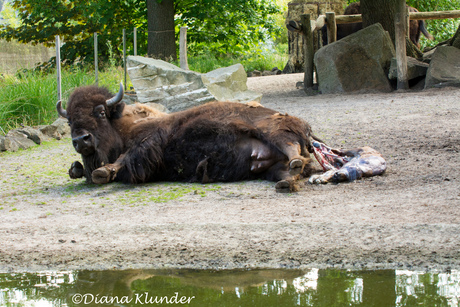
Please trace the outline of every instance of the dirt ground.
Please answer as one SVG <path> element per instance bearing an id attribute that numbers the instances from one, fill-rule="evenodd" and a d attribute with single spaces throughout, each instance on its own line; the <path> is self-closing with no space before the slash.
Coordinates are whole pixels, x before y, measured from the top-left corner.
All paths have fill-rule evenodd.
<path id="1" fill-rule="evenodd" d="M 374 94 L 306 96 L 302 90 L 296 89 L 295 83 L 302 80 L 302 75 L 284 75 L 248 79 L 249 88 L 263 93 L 262 105 L 306 119 L 311 125 L 315 134 L 331 146 L 349 148 L 367 145 L 381 152 L 389 167 L 384 175 L 348 183 L 313 186 L 304 182 L 300 192 L 289 194 L 275 193 L 274 183 L 262 181 L 208 184 L 155 183 L 140 185 L 111 184 L 104 186 L 87 185 L 81 180 L 70 180 L 66 173 L 71 162 L 79 159 L 68 139 L 51 142 L 27 151 L 0 154 L 0 272 L 88 269 L 169 268 L 223 269 L 240 268 L 319 268 L 334 267 L 356 269 L 368 268 L 460 269 L 460 186 L 459 182 L 460 148 L 460 88 L 451 88 Z"/>

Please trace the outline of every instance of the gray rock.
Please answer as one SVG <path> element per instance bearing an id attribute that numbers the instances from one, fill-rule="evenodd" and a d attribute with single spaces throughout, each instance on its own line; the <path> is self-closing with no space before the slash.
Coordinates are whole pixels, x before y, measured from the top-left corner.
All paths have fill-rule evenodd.
<path id="1" fill-rule="evenodd" d="M 247 77 L 244 68 L 241 64 L 236 64 L 231 66 L 217 69 L 202 75 L 202 79 L 204 84 L 208 90 L 215 98 L 215 100 L 222 101 L 247 102 L 252 101 L 260 102 L 262 95 L 248 90 L 247 83 Z"/>
<path id="2" fill-rule="evenodd" d="M 5 151 L 6 151 L 5 142 L 6 139 L 5 136 L 0 135 L 0 152 Z"/>
<path id="3" fill-rule="evenodd" d="M 36 143 L 27 137 L 27 135 L 15 129 L 16 130 L 12 130 L 7 133 L 6 138 L 10 140 L 13 143 L 17 143 L 17 146 L 22 149 L 27 149 L 29 148 L 37 145 Z M 6 150 L 12 151 L 16 151 L 16 145 L 14 144 L 10 144 L 11 148 Z"/>
<path id="4" fill-rule="evenodd" d="M 419 61 L 416 59 L 411 57 L 407 57 L 407 66 L 408 80 L 410 80 L 414 79 L 418 77 L 426 76 L 427 71 L 429 66 L 429 64 Z M 397 79 L 397 63 L 396 58 L 393 58 L 391 62 L 390 70 L 388 75 L 389 79 Z"/>
<path id="5" fill-rule="evenodd" d="M 27 138 L 31 140 L 37 144 L 40 145 L 43 141 L 47 140 L 47 136 L 44 135 L 39 129 L 35 129 L 31 127 L 25 127 L 21 128 L 15 129 L 19 132 L 27 136 Z"/>
<path id="6" fill-rule="evenodd" d="M 124 104 L 130 105 L 136 103 L 138 101 L 137 96 L 135 93 L 125 93 L 123 98 L 121 102 L 126 103 Z"/>
<path id="7" fill-rule="evenodd" d="M 200 74 L 192 71 L 187 71 L 166 62 L 159 60 L 137 56 L 129 56 L 127 61 L 128 73 L 132 83 L 136 91 L 139 103 L 159 103 L 163 105 L 168 109 L 174 112 L 215 100 L 212 94 L 208 91 L 204 85 Z"/>
<path id="8" fill-rule="evenodd" d="M 460 49 L 450 46 L 439 46 L 436 50 L 433 55 L 428 69 L 426 78 L 425 83 L 425 88 L 439 87 L 450 86 L 460 86 Z"/>
<path id="9" fill-rule="evenodd" d="M 57 120 L 51 124 L 51 126 L 56 127 L 56 131 L 63 137 L 70 136 L 70 127 L 67 119 L 60 117 Z"/>
<path id="10" fill-rule="evenodd" d="M 39 127 L 40 132 L 47 136 L 48 137 L 53 138 L 59 140 L 63 137 L 62 136 L 61 134 L 57 132 L 57 126 L 47 125 Z"/>
<path id="11" fill-rule="evenodd" d="M 388 33 L 384 30 L 380 24 L 375 24 L 346 37 L 338 41 L 328 45 L 318 50 L 315 55 L 314 62 L 316 66 L 319 89 L 324 94 L 330 93 L 353 92 L 378 91 L 387 92 L 392 90 L 387 76 L 391 61 L 395 54 L 394 47 Z"/>
<path id="12" fill-rule="evenodd" d="M 247 76 L 241 64 L 237 64 L 232 66 L 215 70 L 206 74 L 201 74 L 191 71 L 182 69 L 164 61 L 148 58 L 136 56 L 129 56 L 127 62 L 128 72 L 137 94 L 138 99 L 140 103 L 157 103 L 162 105 L 172 112 L 179 111 L 211 101 L 218 100 L 245 102 L 253 100 L 260 101 L 261 95 L 247 90 L 246 82 Z"/>
<path id="13" fill-rule="evenodd" d="M 0 136 L 0 151 L 9 151 L 14 152 L 19 150 L 19 144 L 8 137 L 2 136 Z"/>

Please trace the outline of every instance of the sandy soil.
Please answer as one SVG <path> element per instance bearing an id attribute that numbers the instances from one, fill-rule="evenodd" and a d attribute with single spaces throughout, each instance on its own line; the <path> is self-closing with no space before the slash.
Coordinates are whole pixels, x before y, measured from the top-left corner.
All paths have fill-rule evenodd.
<path id="1" fill-rule="evenodd" d="M 259 181 L 204 185 L 196 184 L 157 183 L 134 186 L 119 184 L 100 186 L 87 185 L 80 180 L 70 180 L 66 174 L 70 162 L 78 159 L 68 139 L 51 143 L 18 153 L 0 153 L 0 272 L 58 269 L 192 268 L 215 269 L 240 268 L 281 268 L 338 267 L 359 269 L 364 268 L 460 268 L 460 186 L 459 182 L 460 148 L 460 90 L 452 88 L 436 89 L 418 92 L 395 92 L 387 94 L 331 95 L 306 96 L 303 91 L 295 88 L 295 83 L 302 80 L 302 75 L 250 78 L 247 85 L 252 89 L 264 93 L 263 105 L 308 120 L 316 135 L 332 146 L 348 148 L 367 145 L 381 152 L 389 166 L 384 175 L 350 183 L 314 186 L 304 183 L 300 192 L 289 194 L 276 193 L 272 182 Z"/>

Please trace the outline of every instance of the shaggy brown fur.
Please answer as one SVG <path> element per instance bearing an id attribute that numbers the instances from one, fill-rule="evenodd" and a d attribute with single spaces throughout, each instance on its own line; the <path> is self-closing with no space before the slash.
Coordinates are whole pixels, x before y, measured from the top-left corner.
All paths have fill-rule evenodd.
<path id="1" fill-rule="evenodd" d="M 278 190 L 295 190 L 295 181 L 309 168 L 311 146 L 310 142 L 311 132 L 310 126 L 303 120 L 265 108 L 258 104 L 245 105 L 240 103 L 216 102 L 172 114 L 168 114 L 128 108 L 121 103 L 109 108 L 105 102 L 111 95 L 103 89 L 92 87 L 78 88 L 70 97 L 67 109 L 74 145 L 77 151 L 82 154 L 86 179 L 96 183 L 104 183 L 116 180 L 133 183 L 162 180 L 177 181 L 195 181 L 204 182 L 261 179 L 276 181 Z"/>

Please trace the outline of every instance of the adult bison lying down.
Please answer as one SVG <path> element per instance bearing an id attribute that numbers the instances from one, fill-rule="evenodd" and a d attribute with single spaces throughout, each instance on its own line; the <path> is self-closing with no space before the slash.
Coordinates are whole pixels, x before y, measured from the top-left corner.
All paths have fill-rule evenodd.
<path id="1" fill-rule="evenodd" d="M 298 118 L 277 112 L 258 105 L 248 105 L 226 102 L 214 102 L 172 114 L 157 114 L 153 116 L 140 112 L 132 115 L 133 109 L 120 102 L 123 96 L 123 88 L 113 97 L 106 89 L 95 87 L 82 87 L 75 90 L 69 99 L 66 111 L 58 101 L 57 107 L 58 113 L 69 120 L 73 145 L 82 156 L 85 171 L 82 172 L 89 182 L 101 184 L 115 180 L 130 183 L 138 183 L 156 181 L 174 181 L 197 182 L 233 181 L 257 179 L 276 181 L 276 190 L 281 191 L 292 191 L 296 189 L 295 182 L 303 175 L 308 175 L 309 170 L 311 146 L 311 129 L 308 123 Z"/>

